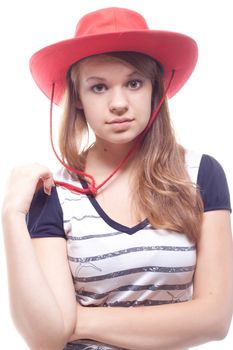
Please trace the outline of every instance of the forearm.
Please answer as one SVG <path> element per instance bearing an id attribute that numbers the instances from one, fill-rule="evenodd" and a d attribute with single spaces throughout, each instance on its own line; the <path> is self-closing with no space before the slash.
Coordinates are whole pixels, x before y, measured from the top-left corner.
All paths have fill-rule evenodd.
<path id="1" fill-rule="evenodd" d="M 12 215 L 8 213 L 3 213 L 3 226 L 8 273 L 9 293 L 12 316 L 17 328 L 32 349 L 41 349 L 58 350 L 62 349 L 65 342 L 64 324 L 60 310 L 44 276 L 41 269 L 32 245 L 31 239 L 26 226 L 25 217 L 23 214 Z"/>
<path id="2" fill-rule="evenodd" d="M 213 316 L 215 311 L 214 306 L 210 301 L 193 300 L 193 301 L 176 304 L 146 307 L 116 308 L 107 307 L 85 308 L 84 316 L 79 325 L 79 336 L 91 339 L 121 348 L 139 350 L 143 349 L 154 350 L 171 349 L 173 350 L 186 348 L 199 345 L 209 341 L 221 338 L 221 330 L 218 332 L 217 325 L 221 328 L 221 315 L 217 314 Z M 218 316 L 219 318 L 218 322 L 215 322 Z"/>

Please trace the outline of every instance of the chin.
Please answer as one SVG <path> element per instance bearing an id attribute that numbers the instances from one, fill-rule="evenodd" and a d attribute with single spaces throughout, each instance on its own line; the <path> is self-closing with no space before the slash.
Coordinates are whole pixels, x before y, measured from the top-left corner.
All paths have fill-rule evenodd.
<path id="1" fill-rule="evenodd" d="M 112 143 L 119 144 L 126 144 L 124 145 L 130 144 L 135 142 L 137 138 L 141 133 L 143 131 L 138 132 L 140 133 L 133 134 L 125 133 L 121 133 L 115 134 L 113 138 L 112 139 Z"/>
<path id="2" fill-rule="evenodd" d="M 136 137 L 134 138 L 121 138 L 113 140 L 110 142 L 116 145 L 124 145 L 126 146 L 134 143 L 136 139 Z"/>

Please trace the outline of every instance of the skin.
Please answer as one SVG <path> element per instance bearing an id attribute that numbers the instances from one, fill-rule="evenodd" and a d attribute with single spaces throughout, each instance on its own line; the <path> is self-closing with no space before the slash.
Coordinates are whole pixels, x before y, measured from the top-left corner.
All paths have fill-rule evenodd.
<path id="1" fill-rule="evenodd" d="M 66 254 L 66 240 L 59 238 L 30 239 L 25 220 L 34 193 L 38 186 L 43 186 L 48 196 L 53 186 L 53 176 L 49 169 L 38 164 L 33 164 L 14 169 L 10 175 L 2 210 L 3 227 L 7 261 L 10 298 L 13 319 L 17 328 L 27 342 L 31 350 L 61 350 L 69 340 L 88 338 L 127 349 L 173 350 L 182 349 L 225 337 L 229 329 L 233 306 L 233 268 L 232 238 L 229 212 L 224 210 L 213 211 L 205 213 L 202 227 L 200 240 L 197 245 L 197 267 L 195 272 L 193 301 L 169 305 L 129 308 L 83 307 L 76 303 L 74 288 Z M 88 122 L 96 134 L 96 145 L 88 155 L 87 169 L 100 181 L 112 170 L 147 124 L 150 116 L 151 84 L 147 79 L 139 88 L 131 81 L 138 80 L 138 76 L 127 77 L 134 69 L 125 65 L 97 59 L 86 61 L 81 68 L 79 88 L 80 99 L 76 107 L 84 109 Z M 130 201 L 128 181 L 132 170 L 133 158 L 118 173 L 111 185 L 103 188 L 102 195 L 98 199 L 105 207 L 107 213 L 119 222 L 128 221 L 124 213 L 129 211 Z M 114 207 L 110 205 L 113 192 L 125 194 L 119 203 L 114 200 Z M 86 79 L 92 76 L 98 76 L 98 81 L 91 80 L 95 87 L 93 91 Z M 136 218 L 130 217 L 128 225 L 134 225 Z M 133 119 L 122 123 L 121 117 Z"/>
<path id="2" fill-rule="evenodd" d="M 107 178 L 123 158 L 135 142 L 135 140 L 147 126 L 151 114 L 152 85 L 150 80 L 138 72 L 130 65 L 113 60 L 106 56 L 100 56 L 80 62 L 79 71 L 79 82 L 78 86 L 79 100 L 76 107 L 83 109 L 87 121 L 94 133 L 96 138 L 95 144 L 88 153 L 86 161 L 86 171 L 94 176 L 96 183 L 100 183 Z M 130 210 L 130 216 L 128 209 L 132 207 L 131 192 L 129 181 L 132 177 L 134 169 L 134 159 L 135 153 L 131 157 L 117 173 L 97 195 L 96 199 L 104 210 L 111 218 L 128 226 L 133 226 L 145 218 L 142 212 L 140 217 Z M 115 198 L 115 206 L 110 205 L 112 202 L 111 198 Z M 118 193 L 121 188 L 123 189 L 120 199 Z"/>
<path id="3" fill-rule="evenodd" d="M 98 149 L 112 150 L 118 153 L 125 153 L 132 145 L 135 139 L 145 128 L 150 118 L 151 110 L 152 85 L 150 80 L 138 72 L 130 65 L 108 59 L 104 56 L 99 56 L 80 63 L 79 71 L 79 78 L 78 91 L 80 99 L 77 104 L 78 108 L 83 109 L 88 123 L 96 136 L 96 140 L 95 144 Z"/>

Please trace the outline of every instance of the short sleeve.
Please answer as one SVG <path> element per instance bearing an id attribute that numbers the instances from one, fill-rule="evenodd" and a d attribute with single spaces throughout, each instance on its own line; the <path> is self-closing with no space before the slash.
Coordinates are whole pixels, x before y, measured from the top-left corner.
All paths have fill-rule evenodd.
<path id="1" fill-rule="evenodd" d="M 202 157 L 200 164 L 197 181 L 200 191 L 204 205 L 204 212 L 215 210 L 223 210 L 223 209 L 231 211 L 230 195 L 227 181 L 225 173 L 222 167 L 218 161 L 214 158 L 208 155 L 204 154 Z"/>
<path id="2" fill-rule="evenodd" d="M 31 238 L 50 237 L 61 237 L 66 239 L 66 237 L 63 226 L 63 214 L 61 206 L 59 200 L 57 192 L 56 187 L 53 187 L 50 196 L 44 193 L 43 189 L 40 189 L 34 196 L 26 219 L 29 232 Z"/>

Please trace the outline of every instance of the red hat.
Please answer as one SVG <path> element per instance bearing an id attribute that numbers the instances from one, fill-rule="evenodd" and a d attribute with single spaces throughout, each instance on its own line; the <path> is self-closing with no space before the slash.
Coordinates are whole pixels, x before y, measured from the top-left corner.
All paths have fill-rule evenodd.
<path id="1" fill-rule="evenodd" d="M 31 57 L 30 64 L 31 73 L 38 86 L 49 99 L 51 95 L 52 86 L 55 82 L 55 89 L 53 101 L 57 104 L 60 103 L 64 93 L 66 84 L 66 74 L 71 65 L 81 59 L 92 55 L 116 51 L 130 51 L 143 53 L 149 55 L 162 65 L 164 73 L 163 78 L 165 87 L 168 85 L 172 72 L 175 71 L 174 78 L 167 92 L 167 96 L 171 97 L 177 93 L 189 78 L 197 62 L 198 51 L 196 42 L 191 38 L 185 35 L 173 32 L 149 29 L 145 20 L 139 13 L 128 9 L 112 7 L 102 9 L 89 13 L 80 19 L 77 25 L 74 38 L 62 41 L 46 47 L 37 52 Z"/>

